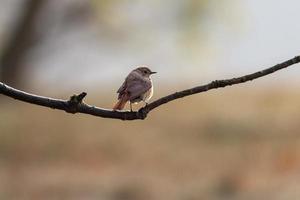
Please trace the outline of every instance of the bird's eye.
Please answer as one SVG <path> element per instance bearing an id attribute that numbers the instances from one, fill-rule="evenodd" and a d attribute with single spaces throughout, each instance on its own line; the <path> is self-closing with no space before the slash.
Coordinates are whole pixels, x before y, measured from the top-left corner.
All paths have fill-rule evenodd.
<path id="1" fill-rule="evenodd" d="M 147 72 L 148 71 L 144 70 L 144 73 L 147 74 Z"/>

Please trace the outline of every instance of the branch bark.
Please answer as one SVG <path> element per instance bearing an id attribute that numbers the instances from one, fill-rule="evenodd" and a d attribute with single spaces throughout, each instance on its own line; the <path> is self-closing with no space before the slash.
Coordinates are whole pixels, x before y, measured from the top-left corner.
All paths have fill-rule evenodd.
<path id="1" fill-rule="evenodd" d="M 230 79 L 212 81 L 211 83 L 205 85 L 199 86 L 171 94 L 161 98 L 151 103 L 135 112 L 125 111 L 115 111 L 107 109 L 100 108 L 86 104 L 83 100 L 87 94 L 84 92 L 78 95 L 71 96 L 69 100 L 63 100 L 40 96 L 32 94 L 19 90 L 13 88 L 0 82 L 0 93 L 4 95 L 21 101 L 55 109 L 63 110 L 69 113 L 83 113 L 105 118 L 119 119 L 124 120 L 128 120 L 145 119 L 149 112 L 162 105 L 174 100 L 199 93 L 209 91 L 207 90 L 215 89 L 242 83 L 249 81 L 268 75 L 277 71 L 283 69 L 300 62 L 300 56 L 296 56 L 296 57 L 274 66 L 254 73 L 239 77 Z"/>

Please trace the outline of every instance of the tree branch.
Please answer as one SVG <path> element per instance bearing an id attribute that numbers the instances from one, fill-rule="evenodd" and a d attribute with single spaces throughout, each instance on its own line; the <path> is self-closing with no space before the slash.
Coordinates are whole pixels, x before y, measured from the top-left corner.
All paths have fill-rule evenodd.
<path id="1" fill-rule="evenodd" d="M 213 89 L 225 87 L 250 81 L 275 72 L 279 70 L 283 69 L 300 62 L 300 56 L 297 56 L 292 59 L 286 61 L 269 68 L 247 75 L 235 78 L 222 80 L 215 80 L 208 84 L 177 92 L 161 98 L 151 103 L 135 112 L 125 111 L 115 111 L 91 106 L 83 102 L 83 100 L 87 94 L 84 92 L 78 95 L 71 96 L 69 100 L 63 100 L 40 96 L 28 93 L 15 89 L 0 82 L 0 93 L 18 100 L 26 102 L 55 109 L 63 110 L 69 113 L 83 113 L 105 118 L 119 119 L 124 120 L 128 120 L 145 119 L 150 111 L 162 105 L 174 100 Z"/>

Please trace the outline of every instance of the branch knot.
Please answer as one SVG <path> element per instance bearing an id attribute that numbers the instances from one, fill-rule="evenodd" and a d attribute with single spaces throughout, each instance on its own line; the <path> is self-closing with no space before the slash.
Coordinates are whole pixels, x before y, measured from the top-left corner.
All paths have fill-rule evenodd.
<path id="1" fill-rule="evenodd" d="M 87 94 L 86 92 L 83 92 L 78 95 L 75 94 L 71 96 L 69 100 L 67 101 L 67 105 L 66 112 L 73 113 L 73 114 L 77 112 L 78 106 L 83 103 L 83 100 Z"/>

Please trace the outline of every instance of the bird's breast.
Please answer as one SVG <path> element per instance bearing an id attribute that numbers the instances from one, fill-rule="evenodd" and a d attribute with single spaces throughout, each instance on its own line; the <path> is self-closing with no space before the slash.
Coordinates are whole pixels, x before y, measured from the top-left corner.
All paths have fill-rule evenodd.
<path id="1" fill-rule="evenodd" d="M 148 102 L 151 98 L 153 96 L 153 92 L 154 92 L 152 84 L 151 83 L 151 88 L 144 94 L 143 99 L 145 102 Z"/>
<path id="2" fill-rule="evenodd" d="M 131 99 L 130 102 L 133 103 L 139 103 L 141 101 L 147 102 L 148 104 L 148 102 L 153 95 L 153 87 L 151 87 L 148 91 L 142 94 L 138 97 L 134 99 Z"/>

